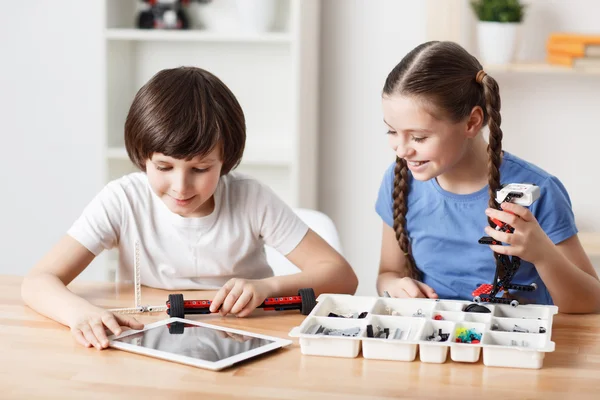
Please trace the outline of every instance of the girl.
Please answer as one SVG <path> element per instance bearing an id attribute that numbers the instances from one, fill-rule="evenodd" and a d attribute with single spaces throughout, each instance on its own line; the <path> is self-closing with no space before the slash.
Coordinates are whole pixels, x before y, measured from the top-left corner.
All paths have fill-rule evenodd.
<path id="1" fill-rule="evenodd" d="M 396 155 L 396 161 L 385 173 L 375 208 L 384 221 L 380 266 L 377 286 L 380 293 L 387 291 L 391 296 L 463 299 L 473 299 L 472 293 L 481 283 L 492 283 L 496 266 L 494 254 L 520 257 L 523 261 L 512 283 L 527 285 L 535 283 L 538 290 L 518 293 L 523 301 L 557 305 L 562 312 L 579 313 L 593 312 L 600 309 L 600 282 L 579 241 L 569 196 L 565 188 L 556 177 L 502 149 L 502 136 L 498 83 L 483 71 L 481 64 L 456 43 L 435 41 L 421 44 L 405 56 L 387 77 L 382 96 L 384 120 L 388 130 L 390 145 Z M 529 208 L 504 202 L 499 210 L 495 200 L 496 190 L 509 183 L 533 183 L 541 188 L 541 197 Z M 487 218 L 495 218 L 516 228 L 513 234 L 493 230 Z M 483 236 L 489 236 L 508 245 L 483 246 L 477 242 Z M 489 129 L 489 144 L 483 139 L 482 128 L 487 125 Z"/>
<path id="2" fill-rule="evenodd" d="M 108 345 L 105 327 L 118 335 L 122 325 L 141 330 L 142 325 L 133 318 L 110 313 L 74 295 L 66 287 L 102 250 L 119 247 L 119 277 L 129 279 L 133 276 L 134 242 L 140 241 L 141 284 L 162 289 L 220 289 L 211 303 L 211 311 L 246 316 L 268 297 L 296 294 L 299 288 L 312 287 L 316 293 L 325 292 L 354 293 L 358 284 L 356 276 L 346 260 L 310 229 L 266 186 L 251 178 L 232 172 L 242 158 L 246 138 L 244 114 L 234 95 L 221 80 L 203 69 L 187 67 L 161 71 L 139 90 L 130 108 L 125 125 L 125 144 L 130 160 L 144 172 L 130 174 L 108 184 L 87 207 L 65 236 L 25 277 L 22 287 L 23 300 L 33 309 L 71 328 L 72 335 L 80 344 L 101 349 Z M 299 274 L 274 277 L 265 257 L 265 243 L 279 251 L 302 270 Z"/>

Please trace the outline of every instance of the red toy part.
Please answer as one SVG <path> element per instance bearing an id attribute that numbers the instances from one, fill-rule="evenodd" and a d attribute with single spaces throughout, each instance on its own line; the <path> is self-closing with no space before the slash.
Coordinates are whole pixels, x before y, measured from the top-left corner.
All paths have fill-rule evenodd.
<path id="1" fill-rule="evenodd" d="M 489 284 L 481 284 L 477 289 L 472 292 L 472 294 L 474 297 L 479 296 L 483 294 L 490 294 L 490 293 L 493 289 L 493 285 Z M 501 287 L 500 290 L 502 290 Z"/>

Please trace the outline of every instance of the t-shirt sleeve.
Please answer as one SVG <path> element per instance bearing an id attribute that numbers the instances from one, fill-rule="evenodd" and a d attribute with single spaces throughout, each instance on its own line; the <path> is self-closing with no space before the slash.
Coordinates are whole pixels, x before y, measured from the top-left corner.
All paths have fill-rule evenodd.
<path id="1" fill-rule="evenodd" d="M 308 231 L 308 227 L 286 203 L 276 195 L 272 189 L 265 185 L 258 183 L 256 186 L 255 202 L 254 206 L 256 228 L 265 243 L 284 255 L 288 254 L 297 247 Z"/>
<path id="2" fill-rule="evenodd" d="M 532 206 L 532 211 L 538 222 L 541 227 L 555 245 L 573 236 L 578 232 L 576 227 L 574 215 L 570 198 L 566 189 L 559 179 L 552 176 L 547 179 L 540 187 L 540 197 Z"/>
<path id="3" fill-rule="evenodd" d="M 394 178 L 394 174 L 395 162 L 385 172 L 381 183 L 375 207 L 376 211 L 383 221 L 391 227 L 393 227 L 393 209 L 392 194 Z"/>
<path id="4" fill-rule="evenodd" d="M 115 247 L 118 243 L 121 230 L 122 212 L 122 200 L 119 195 L 120 186 L 114 182 L 104 187 L 101 191 L 86 207 L 80 216 L 70 228 L 67 233 L 85 247 L 96 256 L 100 254 L 103 250 Z"/>

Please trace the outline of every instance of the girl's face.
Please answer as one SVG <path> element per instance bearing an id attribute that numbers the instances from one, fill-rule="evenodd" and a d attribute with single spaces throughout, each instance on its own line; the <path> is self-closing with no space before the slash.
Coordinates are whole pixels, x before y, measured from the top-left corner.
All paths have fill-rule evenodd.
<path id="1" fill-rule="evenodd" d="M 174 213 L 184 217 L 200 217 L 208 215 L 213 211 L 214 207 L 213 195 L 219 182 L 222 165 L 220 146 L 216 146 L 212 152 L 205 156 L 197 156 L 188 161 L 173 158 L 160 153 L 155 153 L 146 162 L 146 171 L 151 188 L 155 193 L 166 205 Z"/>
<path id="2" fill-rule="evenodd" d="M 468 139 L 474 136 L 466 121 L 456 123 L 447 119 L 435 118 L 420 102 L 413 98 L 397 95 L 389 97 L 385 96 L 383 100 L 383 107 L 384 121 L 388 130 L 390 146 L 398 157 L 405 159 L 414 178 L 420 181 L 425 181 L 439 176 L 449 171 L 459 163 L 466 153 L 468 146 Z"/>

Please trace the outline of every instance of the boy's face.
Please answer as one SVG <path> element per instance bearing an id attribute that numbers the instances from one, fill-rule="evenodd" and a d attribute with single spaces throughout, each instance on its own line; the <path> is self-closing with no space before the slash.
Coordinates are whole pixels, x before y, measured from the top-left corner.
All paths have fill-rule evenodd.
<path id="1" fill-rule="evenodd" d="M 184 217 L 202 217 L 210 214 L 214 208 L 213 196 L 219 181 L 222 165 L 220 146 L 216 146 L 208 155 L 195 157 L 189 161 L 172 158 L 161 153 L 154 153 L 146 163 L 146 171 L 151 188 L 155 193 L 166 205 L 174 213 Z"/>
<path id="2" fill-rule="evenodd" d="M 443 174 L 454 167 L 465 154 L 467 141 L 464 123 L 454 123 L 450 121 L 437 119 L 429 113 L 421 104 L 409 97 L 396 95 L 383 98 L 383 108 L 384 120 L 388 129 L 390 146 L 399 158 L 404 158 L 414 178 L 420 181 L 425 181 Z"/>

